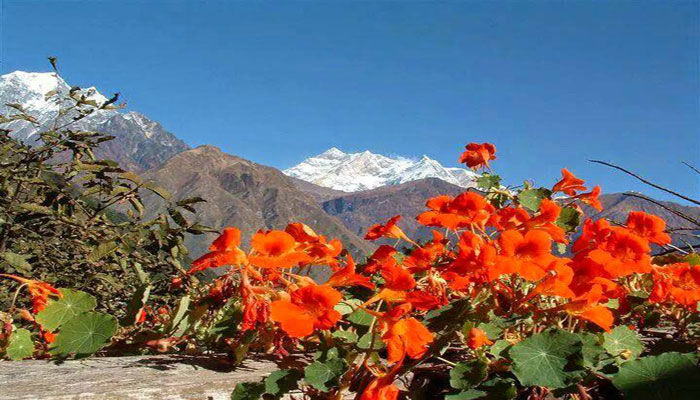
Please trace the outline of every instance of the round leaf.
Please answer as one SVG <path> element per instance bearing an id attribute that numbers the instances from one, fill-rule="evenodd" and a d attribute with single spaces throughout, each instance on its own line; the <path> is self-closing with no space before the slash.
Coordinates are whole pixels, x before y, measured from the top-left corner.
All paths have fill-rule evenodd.
<path id="1" fill-rule="evenodd" d="M 324 362 L 316 361 L 305 368 L 305 378 L 306 382 L 315 388 L 324 392 L 326 392 L 335 384 L 337 379 L 341 376 L 345 368 L 345 362 L 341 359 L 335 358 Z"/>
<path id="2" fill-rule="evenodd" d="M 87 312 L 78 315 L 65 323 L 56 337 L 56 339 L 50 351 L 52 355 L 68 355 L 72 354 L 81 355 L 89 355 L 95 353 L 107 344 L 116 331 L 118 324 L 116 318 L 106 314 L 95 312 Z"/>
<path id="3" fill-rule="evenodd" d="M 96 299 L 92 296 L 84 292 L 70 289 L 59 289 L 63 296 L 58 299 L 50 301 L 43 310 L 38 313 L 35 320 L 47 331 L 55 331 L 63 324 L 77 315 L 81 313 L 94 310 L 96 306 Z"/>
<path id="4" fill-rule="evenodd" d="M 643 344 L 637 334 L 626 326 L 619 326 L 608 332 L 604 333 L 603 348 L 610 354 L 614 356 L 621 356 L 626 359 L 631 359 L 635 358 L 641 354 L 644 348 Z"/>
<path id="5" fill-rule="evenodd" d="M 21 328 L 14 331 L 10 337 L 9 344 L 6 350 L 6 356 L 12 360 L 20 360 L 32 356 L 34 349 L 34 344 L 31 338 L 31 333 L 26 329 Z"/>
<path id="6" fill-rule="evenodd" d="M 672 399 L 676 400 L 689 399 L 697 399 L 700 392 L 700 370 L 689 355 L 671 352 L 656 356 L 651 356 L 629 361 L 621 365 L 619 371 L 612 379 L 614 385 L 624 393 L 625 398 L 639 400 Z"/>
<path id="7" fill-rule="evenodd" d="M 582 375 L 582 342 L 578 335 L 560 330 L 542 332 L 522 341 L 511 348 L 509 352 L 513 362 L 513 372 L 523 386 L 542 386 L 550 388 L 564 388 Z"/>

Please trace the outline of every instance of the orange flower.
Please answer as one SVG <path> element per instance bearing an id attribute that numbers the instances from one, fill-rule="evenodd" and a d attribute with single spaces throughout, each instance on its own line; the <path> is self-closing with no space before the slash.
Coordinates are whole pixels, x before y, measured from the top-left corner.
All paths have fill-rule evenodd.
<path id="1" fill-rule="evenodd" d="M 419 358 L 427 352 L 428 346 L 433 340 L 433 334 L 423 325 L 416 319 L 411 317 L 394 322 L 389 324 L 387 331 L 382 336 L 382 340 L 386 343 L 388 352 L 387 359 L 391 363 L 396 362 L 401 360 L 405 354 L 414 359 Z"/>
<path id="2" fill-rule="evenodd" d="M 577 191 L 585 191 L 584 181 L 574 176 L 571 172 L 564 168 L 561 171 L 563 178 L 558 182 L 554 186 L 552 190 L 554 192 L 560 191 L 570 196 L 575 196 Z"/>
<path id="3" fill-rule="evenodd" d="M 571 260 L 563 258 L 556 258 L 548 267 L 548 272 L 543 281 L 536 286 L 532 293 L 547 296 L 556 296 L 566 298 L 571 298 L 575 296 L 574 292 L 569 287 L 573 280 L 574 276 L 574 270 L 566 264 Z"/>
<path id="4" fill-rule="evenodd" d="M 376 224 L 369 228 L 367 233 L 364 238 L 366 240 L 370 240 L 374 241 L 383 237 L 388 238 L 398 239 L 402 239 L 411 242 L 411 241 L 405 234 L 397 225 L 398 221 L 401 219 L 401 215 L 396 215 L 388 220 L 386 224 Z"/>
<path id="5" fill-rule="evenodd" d="M 271 303 L 270 308 L 270 319 L 281 324 L 281 328 L 290 336 L 300 338 L 308 336 L 316 329 L 324 330 L 332 327 L 341 317 L 340 313 L 333 308 L 342 298 L 342 294 L 328 285 L 308 285 L 292 292 L 289 300 L 278 300 Z"/>
<path id="6" fill-rule="evenodd" d="M 416 282 L 411 273 L 401 266 L 394 263 L 385 266 L 381 271 L 382 277 L 385 279 L 384 288 L 397 291 L 404 291 L 412 289 L 416 286 Z"/>
<path id="7" fill-rule="evenodd" d="M 329 278 L 329 280 L 325 283 L 332 287 L 347 286 L 362 286 L 373 290 L 375 286 L 368 277 L 356 273 L 355 263 L 352 257 L 348 253 L 346 267 L 337 271 Z"/>
<path id="8" fill-rule="evenodd" d="M 270 305 L 266 299 L 263 299 L 257 296 L 250 295 L 246 295 L 244 299 L 244 305 L 242 321 L 240 327 L 242 331 L 252 330 L 257 328 L 258 323 L 262 325 L 266 323 L 270 314 Z"/>
<path id="9" fill-rule="evenodd" d="M 266 232 L 259 232 L 254 235 L 251 240 L 251 246 L 255 252 L 249 258 L 250 263 L 261 268 L 290 268 L 309 263 L 312 258 L 305 253 L 296 248 L 297 243 L 292 235 L 283 231 L 273 230 Z"/>
<path id="10" fill-rule="evenodd" d="M 648 240 L 652 243 L 660 245 L 665 245 L 671 243 L 671 237 L 665 233 L 666 224 L 665 221 L 657 216 L 637 211 L 633 211 L 628 214 L 628 216 L 626 224 L 627 228 L 631 230 L 638 235 Z"/>
<path id="11" fill-rule="evenodd" d="M 385 265 L 396 264 L 396 260 L 393 256 L 397 253 L 396 249 L 390 246 L 386 245 L 381 245 L 370 257 L 366 264 L 364 268 L 364 272 L 368 274 L 373 274 L 384 267 Z"/>
<path id="12" fill-rule="evenodd" d="M 394 400 L 398 399 L 399 389 L 393 384 L 394 376 L 383 376 L 374 379 L 365 389 L 362 394 L 359 400 Z"/>
<path id="13" fill-rule="evenodd" d="M 470 143 L 465 146 L 465 150 L 461 156 L 459 162 L 464 163 L 470 168 L 476 170 L 484 167 L 489 168 L 489 161 L 496 159 L 495 153 L 496 149 L 494 145 L 489 143 L 484 143 L 480 144 L 476 143 Z"/>
<path id="14" fill-rule="evenodd" d="M 6 274 L 0 274 L 2 276 L 13 279 L 27 286 L 27 290 L 32 298 L 33 312 L 36 314 L 45 308 L 45 306 L 50 296 L 62 297 L 62 294 L 55 288 L 48 283 L 40 281 L 25 278 L 14 275 Z"/>
<path id="15" fill-rule="evenodd" d="M 677 263 L 660 267 L 654 267 L 653 274 L 654 284 L 650 298 L 650 302 L 658 303 L 666 301 L 671 301 L 689 308 L 695 310 L 700 299 L 700 265 L 691 266 L 689 263 Z"/>
<path id="16" fill-rule="evenodd" d="M 472 349 L 477 349 L 483 346 L 487 345 L 491 345 L 494 343 L 490 340 L 489 340 L 484 331 L 478 328 L 474 327 L 468 332 L 467 339 L 467 346 Z"/>
<path id="17" fill-rule="evenodd" d="M 531 281 L 538 281 L 545 277 L 546 273 L 546 269 L 554 258 L 551 254 L 551 237 L 545 232 L 537 230 L 529 231 L 524 235 L 517 231 L 509 230 L 501 233 L 498 241 L 500 249 L 500 253 L 496 260 L 495 266 L 489 273 L 489 279 L 492 280 L 498 279 L 499 275 L 517 273 L 525 279 Z"/>
<path id="18" fill-rule="evenodd" d="M 437 260 L 441 256 L 445 254 L 446 250 L 444 236 L 436 230 L 432 232 L 433 236 L 433 240 L 422 246 L 417 246 L 411 251 L 410 255 L 405 258 L 403 262 L 412 273 L 429 269 Z"/>
<path id="19" fill-rule="evenodd" d="M 450 288 L 454 290 L 465 290 L 473 283 L 480 284 L 489 281 L 489 271 L 494 270 L 497 257 L 497 250 L 490 242 L 486 242 L 479 236 L 468 231 L 461 234 L 458 246 L 459 252 L 453 263 L 448 266 L 447 271 L 442 274 L 443 278 L 447 281 Z"/>
<path id="20" fill-rule="evenodd" d="M 587 254 L 587 258 L 597 264 L 607 273 L 609 278 L 616 278 L 629 275 L 633 273 L 646 273 L 651 272 L 651 260 L 649 255 L 650 249 L 647 241 L 626 229 L 617 227 L 612 227 L 609 234 L 604 239 L 597 243 L 597 247 L 592 250 Z"/>
<path id="21" fill-rule="evenodd" d="M 589 321 L 597 325 L 606 331 L 610 330 L 614 322 L 614 316 L 610 310 L 604 306 L 598 305 L 602 302 L 607 302 L 608 298 L 604 293 L 602 284 L 594 284 L 588 291 L 575 298 L 570 302 L 564 305 L 566 312 L 572 315 Z"/>
<path id="22" fill-rule="evenodd" d="M 443 227 L 454 230 L 460 228 L 477 228 L 483 231 L 486 225 L 495 209 L 483 196 L 473 192 L 466 192 L 459 195 L 453 199 L 448 196 L 438 196 L 427 201 L 426 206 L 432 210 L 418 214 L 417 219 L 421 224 L 428 226 L 436 226 Z"/>
<path id="23" fill-rule="evenodd" d="M 209 252 L 200 257 L 192 263 L 192 267 L 187 274 L 192 274 L 210 268 L 219 267 L 229 265 L 241 265 L 247 263 L 246 254 L 239 248 L 241 241 L 241 231 L 237 228 L 227 227 L 217 239 L 213 242 L 209 248 Z"/>
<path id="24" fill-rule="evenodd" d="M 376 377 L 364 390 L 359 400 L 398 400 L 399 390 L 393 383 L 403 364 L 403 355 L 401 361 L 394 366 L 391 370 L 386 373 L 378 373 L 370 370 Z"/>
<path id="25" fill-rule="evenodd" d="M 587 204 L 595 209 L 600 212 L 604 209 L 599 199 L 601 191 L 600 186 L 595 186 L 591 192 L 585 193 L 580 194 L 575 197 L 585 204 Z"/>
<path id="26" fill-rule="evenodd" d="M 285 229 L 285 232 L 291 235 L 297 243 L 297 250 L 305 252 L 312 260 L 310 263 L 317 264 L 325 264 L 335 266 L 338 264 L 337 258 L 343 250 L 342 242 L 338 239 L 334 239 L 328 242 L 325 236 L 319 235 L 308 226 L 302 223 L 289 223 Z"/>
<path id="27" fill-rule="evenodd" d="M 555 202 L 548 199 L 543 199 L 540 204 L 539 214 L 532 218 L 527 211 L 521 208 L 506 207 L 496 212 L 493 218 L 490 219 L 489 224 L 501 230 L 515 230 L 524 231 L 536 229 L 545 231 L 551 236 L 554 241 L 561 243 L 567 243 L 564 230 L 556 224 L 562 209 Z"/>

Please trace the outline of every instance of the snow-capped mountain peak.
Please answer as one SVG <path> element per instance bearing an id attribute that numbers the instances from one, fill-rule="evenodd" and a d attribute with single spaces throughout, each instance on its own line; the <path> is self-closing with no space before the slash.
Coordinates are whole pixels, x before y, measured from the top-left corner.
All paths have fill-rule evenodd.
<path id="1" fill-rule="evenodd" d="M 322 186 L 350 192 L 366 190 L 388 185 L 393 185 L 426 178 L 438 178 L 450 183 L 464 187 L 474 186 L 474 178 L 479 175 L 462 168 L 445 168 L 439 162 L 424 155 L 418 160 L 414 160 L 402 157 L 390 157 L 368 151 L 353 153 L 346 153 L 334 147 L 318 155 L 307 159 L 299 164 L 283 171 L 285 174 Z"/>
<path id="2" fill-rule="evenodd" d="M 72 124 L 69 129 L 94 131 L 112 135 L 117 138 L 100 146 L 101 155 L 119 161 L 123 167 L 137 172 L 158 165 L 173 155 L 190 148 L 187 145 L 165 129 L 161 125 L 142 114 L 135 112 L 123 112 L 116 110 L 97 110 L 85 118 Z M 11 130 L 10 136 L 31 144 L 38 139 L 37 133 L 51 126 L 57 118 L 72 118 L 73 114 L 59 116 L 60 105 L 57 98 L 65 98 L 67 93 L 71 88 L 60 76 L 51 72 L 34 72 L 16 71 L 0 76 L 0 114 L 11 115 L 16 112 L 4 105 L 12 103 L 21 104 L 28 114 L 37 119 L 39 127 L 24 121 L 14 121 L 3 125 L 2 128 Z M 108 100 L 94 86 L 79 89 L 79 95 L 100 105 Z"/>

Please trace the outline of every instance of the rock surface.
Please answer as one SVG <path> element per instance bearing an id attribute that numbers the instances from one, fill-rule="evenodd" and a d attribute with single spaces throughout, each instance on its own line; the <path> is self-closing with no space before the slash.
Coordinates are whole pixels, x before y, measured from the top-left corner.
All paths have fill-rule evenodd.
<path id="1" fill-rule="evenodd" d="M 78 360 L 69 360 L 59 364 L 50 361 L 34 360 L 6 362 L 0 361 L 0 400 L 42 399 L 59 400 L 88 399 L 111 400 L 161 399 L 168 400 L 211 399 L 215 400 L 228 399 L 237 383 L 258 380 L 277 369 L 274 363 L 265 361 L 245 361 L 241 366 L 232 366 L 224 358 L 215 356 L 153 355 Z"/>

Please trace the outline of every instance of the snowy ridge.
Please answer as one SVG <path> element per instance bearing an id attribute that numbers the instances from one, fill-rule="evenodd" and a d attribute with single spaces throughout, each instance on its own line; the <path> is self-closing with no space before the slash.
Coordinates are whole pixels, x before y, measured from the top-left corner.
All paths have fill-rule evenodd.
<path id="1" fill-rule="evenodd" d="M 173 155 L 189 149 L 187 145 L 165 129 L 158 123 L 137 112 L 122 112 L 118 110 L 97 110 L 85 118 L 71 125 L 71 130 L 88 130 L 116 136 L 117 140 L 102 145 L 103 155 L 121 162 L 127 168 L 137 171 L 158 165 Z M 0 115 L 11 115 L 16 112 L 5 105 L 11 103 L 21 104 L 28 114 L 36 118 L 39 124 L 39 128 L 25 121 L 14 121 L 8 124 L 3 124 L 2 128 L 11 130 L 10 136 L 30 144 L 38 140 L 37 133 L 52 126 L 59 114 L 60 106 L 58 98 L 63 98 L 71 88 L 62 78 L 51 72 L 32 72 L 17 71 L 0 76 Z M 99 105 L 108 100 L 94 87 L 80 89 L 79 93 L 86 96 L 87 100 L 93 100 Z M 72 114 L 60 118 L 71 118 Z M 61 95 L 50 95 L 55 92 Z"/>
<path id="2" fill-rule="evenodd" d="M 438 178 L 455 185 L 463 187 L 475 187 L 474 179 L 480 175 L 462 168 L 445 168 L 439 162 L 424 155 L 418 160 L 413 160 L 401 157 L 394 158 L 366 151 L 358 153 L 346 153 L 334 147 L 318 155 L 307 159 L 295 166 L 283 171 L 287 175 L 313 183 L 317 185 L 343 191 L 352 192 L 372 189 L 388 185 L 394 185 L 426 178 Z"/>

